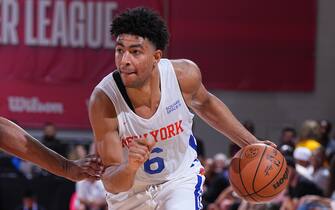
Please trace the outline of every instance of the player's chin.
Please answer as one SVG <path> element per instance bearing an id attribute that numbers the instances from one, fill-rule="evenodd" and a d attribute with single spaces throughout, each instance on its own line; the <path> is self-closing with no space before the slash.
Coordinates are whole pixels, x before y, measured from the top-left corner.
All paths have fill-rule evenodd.
<path id="1" fill-rule="evenodd" d="M 136 84 L 138 80 L 138 78 L 136 74 L 134 73 L 130 74 L 123 74 L 122 76 L 122 80 L 123 84 L 127 87 L 132 87 L 136 86 Z"/>

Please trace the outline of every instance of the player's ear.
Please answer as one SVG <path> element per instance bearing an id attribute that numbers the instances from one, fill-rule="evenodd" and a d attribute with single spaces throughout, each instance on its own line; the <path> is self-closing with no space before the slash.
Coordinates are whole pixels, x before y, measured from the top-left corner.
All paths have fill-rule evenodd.
<path id="1" fill-rule="evenodd" d="M 158 50 L 155 50 L 153 57 L 154 55 L 154 63 L 157 64 L 162 57 L 163 53 L 162 50 L 156 49 Z"/>

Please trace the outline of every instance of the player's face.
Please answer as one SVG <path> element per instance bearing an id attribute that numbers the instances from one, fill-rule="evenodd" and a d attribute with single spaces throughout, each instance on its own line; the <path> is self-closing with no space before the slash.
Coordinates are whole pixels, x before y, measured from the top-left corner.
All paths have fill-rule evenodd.
<path id="1" fill-rule="evenodd" d="M 150 77 L 154 69 L 158 65 L 155 65 L 159 60 L 161 56 L 161 51 L 155 49 L 155 47 L 148 39 L 138 36 L 126 34 L 121 34 L 116 38 L 115 59 L 116 67 L 120 72 L 122 81 L 126 87 L 134 88 L 143 86 Z"/>

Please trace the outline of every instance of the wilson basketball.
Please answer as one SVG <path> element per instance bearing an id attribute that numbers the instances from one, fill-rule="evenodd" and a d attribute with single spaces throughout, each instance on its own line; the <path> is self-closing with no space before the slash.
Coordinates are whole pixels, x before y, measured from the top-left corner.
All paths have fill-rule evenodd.
<path id="1" fill-rule="evenodd" d="M 233 158 L 230 164 L 229 171 L 229 177 L 230 183 L 234 191 L 242 198 L 250 202 L 259 203 L 270 201 L 283 191 L 288 183 L 288 177 L 289 173 L 284 156 L 276 149 L 270 146 L 263 144 L 252 144 L 241 149 Z"/>

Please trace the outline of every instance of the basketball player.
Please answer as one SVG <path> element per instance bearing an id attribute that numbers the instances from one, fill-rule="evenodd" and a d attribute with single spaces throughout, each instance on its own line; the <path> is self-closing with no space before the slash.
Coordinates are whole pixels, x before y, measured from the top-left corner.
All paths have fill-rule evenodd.
<path id="1" fill-rule="evenodd" d="M 108 193 L 107 199 L 109 210 L 120 209 L 124 210 L 135 209 L 184 210 L 201 209 L 201 201 L 202 185 L 204 181 L 201 164 L 197 159 L 196 148 L 196 141 L 191 131 L 193 115 L 189 109 L 191 109 L 210 125 L 228 137 L 241 147 L 251 144 L 260 142 L 242 126 L 225 105 L 216 97 L 207 91 L 201 81 L 201 73 L 196 64 L 191 61 L 183 59 L 177 60 L 162 59 L 162 54 L 167 45 L 169 36 L 164 21 L 153 11 L 143 8 L 134 8 L 126 11 L 115 18 L 112 23 L 111 34 L 116 37 L 115 58 L 117 70 L 106 76 L 95 88 L 90 99 L 89 115 L 95 138 L 98 153 L 107 168 L 101 178 Z"/>
<path id="2" fill-rule="evenodd" d="M 42 144 L 31 136 L 21 128 L 17 125 L 5 118 L 0 117 L 0 148 L 5 151 L 25 160 L 30 161 L 38 165 L 42 168 L 56 175 L 61 176 L 70 180 L 74 181 L 78 181 L 87 178 L 100 178 L 102 171 L 102 166 L 100 163 L 100 159 L 94 156 L 88 156 L 84 159 L 73 161 L 67 159 L 55 152 L 49 149 Z"/>

